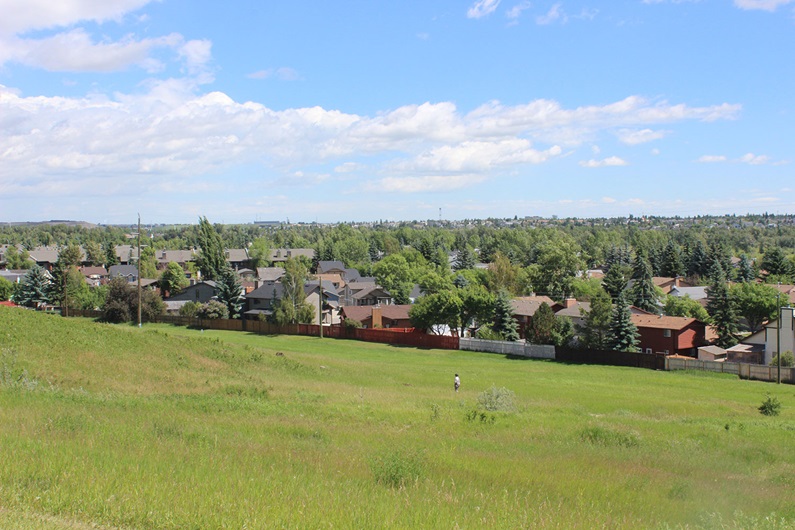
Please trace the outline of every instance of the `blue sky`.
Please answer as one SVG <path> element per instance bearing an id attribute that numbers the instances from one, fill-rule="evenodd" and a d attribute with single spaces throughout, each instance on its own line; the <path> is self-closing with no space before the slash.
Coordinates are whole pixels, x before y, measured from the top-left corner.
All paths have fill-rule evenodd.
<path id="1" fill-rule="evenodd" d="M 303 2 L 171 0 L 0 0 L 0 221 L 75 219 L 104 223 L 134 222 L 138 211 L 146 222 L 193 223 L 204 214 L 213 222 L 401 220 L 438 218 L 453 219 L 536 215 L 568 217 L 795 212 L 795 0 L 617 0 L 609 2 L 525 0 Z"/>

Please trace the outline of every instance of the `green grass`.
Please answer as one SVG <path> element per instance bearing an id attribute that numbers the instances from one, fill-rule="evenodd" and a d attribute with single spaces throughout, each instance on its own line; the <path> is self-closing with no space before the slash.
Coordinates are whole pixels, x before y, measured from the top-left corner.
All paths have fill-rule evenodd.
<path id="1" fill-rule="evenodd" d="M 259 336 L 245 333 L 193 330 L 165 325 L 113 326 L 0 307 L 0 366 L 9 376 L 0 379 L 0 528 L 341 528 L 795 528 L 795 388 L 723 377 L 523 360 L 472 352 L 425 350 L 311 337 Z M 486 411 L 477 402 L 483 392 L 496 388 L 512 392 L 513 409 Z M 781 402 L 781 415 L 767 418 L 757 410 L 768 394 Z M 453 373 L 462 375 L 461 392 L 453 392 Z"/>

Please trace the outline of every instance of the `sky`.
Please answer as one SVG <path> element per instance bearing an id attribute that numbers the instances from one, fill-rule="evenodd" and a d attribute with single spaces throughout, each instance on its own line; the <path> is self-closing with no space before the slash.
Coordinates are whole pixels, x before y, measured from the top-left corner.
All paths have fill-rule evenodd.
<path id="1" fill-rule="evenodd" d="M 795 212 L 795 0 L 466 0 L 406 1 L 137 0 L 0 0 L 0 222 L 66 219 L 111 224 L 144 223 L 196 223 L 201 215 L 216 223 L 247 223 L 257 221 L 325 222 L 526 217 L 681 216 Z"/>

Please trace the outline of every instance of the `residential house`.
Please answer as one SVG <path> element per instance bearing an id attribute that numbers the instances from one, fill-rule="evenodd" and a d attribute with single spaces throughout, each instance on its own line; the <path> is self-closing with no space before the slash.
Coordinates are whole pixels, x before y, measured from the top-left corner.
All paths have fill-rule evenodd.
<path id="1" fill-rule="evenodd" d="M 766 325 L 762 331 L 753 335 L 759 335 L 764 332 L 764 340 L 765 348 L 762 363 L 766 365 L 770 364 L 774 356 L 781 352 L 795 352 L 795 308 L 791 307 L 782 307 L 780 310 L 780 318 L 770 322 Z M 780 340 L 778 337 L 780 330 Z"/>
<path id="2" fill-rule="evenodd" d="M 297 258 L 302 256 L 306 258 L 310 261 L 314 258 L 315 253 L 314 249 L 299 248 L 295 249 L 280 248 L 276 249 L 271 249 L 269 259 L 270 263 L 284 262 L 291 258 Z"/>
<path id="3" fill-rule="evenodd" d="M 110 267 L 108 271 L 108 276 L 110 280 L 112 280 L 118 277 L 122 277 L 126 279 L 129 283 L 137 282 L 138 276 L 138 268 L 133 265 L 115 265 Z"/>
<path id="4" fill-rule="evenodd" d="M 138 254 L 137 246 L 129 245 L 119 245 L 114 248 L 118 260 L 120 265 L 129 265 L 137 262 Z"/>
<path id="5" fill-rule="evenodd" d="M 26 270 L 12 270 L 4 269 L 0 271 L 0 277 L 4 278 L 12 283 L 21 283 L 28 271 Z"/>
<path id="6" fill-rule="evenodd" d="M 260 315 L 268 316 L 272 315 L 276 301 L 282 297 L 284 291 L 281 283 L 274 281 L 263 282 L 258 288 L 245 295 L 246 302 L 244 314 L 245 318 L 257 319 Z"/>
<path id="7" fill-rule="evenodd" d="M 703 286 L 688 287 L 684 286 L 674 286 L 669 289 L 668 296 L 683 297 L 687 296 L 693 300 L 698 301 L 702 306 L 706 307 L 708 300 L 708 296 L 706 291 L 707 287 Z"/>
<path id="8" fill-rule="evenodd" d="M 57 262 L 59 251 L 56 247 L 45 247 L 39 246 L 29 252 L 30 259 L 34 261 L 39 266 L 49 271 L 53 271 L 53 265 Z"/>
<path id="9" fill-rule="evenodd" d="M 353 297 L 355 295 L 362 290 L 376 288 L 376 281 L 356 281 L 354 282 L 346 282 L 340 291 L 341 295 L 341 305 L 350 306 L 355 305 Z"/>
<path id="10" fill-rule="evenodd" d="M 107 282 L 108 276 L 108 271 L 103 267 L 86 266 L 80 268 L 80 271 L 86 279 L 87 283 L 92 286 L 98 286 Z"/>
<path id="11" fill-rule="evenodd" d="M 258 267 L 256 270 L 256 279 L 259 283 L 257 287 L 263 283 L 272 282 L 278 281 L 285 273 L 285 269 L 282 267 Z"/>
<path id="12" fill-rule="evenodd" d="M 359 306 L 391 305 L 394 304 L 394 300 L 391 294 L 384 288 L 375 285 L 359 290 L 351 296 L 352 305 Z"/>
<path id="13" fill-rule="evenodd" d="M 170 296 L 168 300 L 173 301 L 192 301 L 198 303 L 205 303 L 217 297 L 219 290 L 217 283 L 212 280 L 205 280 L 190 285 L 178 293 Z"/>
<path id="14" fill-rule="evenodd" d="M 784 296 L 781 297 L 781 301 L 782 303 L 786 302 L 790 305 L 795 304 L 795 285 L 785 284 L 767 284 L 773 287 L 780 291 Z"/>
<path id="15" fill-rule="evenodd" d="M 518 331 L 521 338 L 525 338 L 525 332 L 530 327 L 533 316 L 543 302 L 552 307 L 555 302 L 550 298 L 546 296 L 527 296 L 512 299 L 511 303 L 513 310 L 513 315 L 518 324 Z"/>
<path id="16" fill-rule="evenodd" d="M 246 267 L 250 260 L 247 249 L 225 249 L 225 258 L 233 270 L 237 271 L 238 270 Z"/>
<path id="17" fill-rule="evenodd" d="M 706 336 L 706 324 L 693 318 L 667 316 L 648 314 L 632 314 L 631 317 L 640 334 L 640 347 L 643 352 L 650 353 L 658 353 L 675 354 L 696 357 L 698 347 L 707 345 Z"/>
<path id="18" fill-rule="evenodd" d="M 188 263 L 196 260 L 197 254 L 195 248 L 190 250 L 160 250 L 156 252 L 156 258 L 158 262 L 158 269 L 162 270 L 165 269 L 170 262 L 174 262 L 184 269 L 186 269 Z"/>
<path id="19" fill-rule="evenodd" d="M 551 306 L 557 317 L 564 317 L 569 318 L 574 326 L 575 334 L 577 329 L 585 326 L 585 321 L 584 314 L 587 314 L 590 310 L 590 302 L 582 302 L 572 298 L 567 298 L 561 303 L 555 303 Z"/>
<path id="20" fill-rule="evenodd" d="M 346 269 L 342 261 L 319 261 L 317 267 L 317 274 L 324 274 L 335 273 L 339 275 L 344 278 L 345 276 Z"/>
<path id="21" fill-rule="evenodd" d="M 340 305 L 339 295 L 332 282 L 326 281 L 321 281 L 323 289 L 322 294 L 323 296 L 322 325 L 326 326 L 338 324 L 340 323 L 339 309 Z M 318 324 L 320 295 L 320 291 L 318 281 L 310 281 L 305 284 L 306 301 L 314 308 L 314 315 L 313 324 Z"/>
<path id="22" fill-rule="evenodd" d="M 409 311 L 412 306 L 408 305 L 371 306 L 345 306 L 340 309 L 340 318 L 343 324 L 345 320 L 354 320 L 362 323 L 363 328 L 412 328 L 409 316 Z"/>

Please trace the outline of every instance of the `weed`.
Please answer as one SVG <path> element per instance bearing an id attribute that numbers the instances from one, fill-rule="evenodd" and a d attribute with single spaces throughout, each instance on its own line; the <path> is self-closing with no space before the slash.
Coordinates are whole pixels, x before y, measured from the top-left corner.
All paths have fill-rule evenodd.
<path id="1" fill-rule="evenodd" d="M 580 432 L 580 439 L 585 442 L 595 445 L 609 447 L 617 446 L 624 447 L 635 447 L 640 443 L 637 435 L 633 433 L 627 433 L 599 426 L 595 426 L 586 428 Z"/>
<path id="2" fill-rule="evenodd" d="M 432 404 L 431 405 L 431 418 L 430 416 L 431 421 L 435 421 L 439 419 L 440 414 L 440 410 L 438 405 L 434 403 Z"/>
<path id="3" fill-rule="evenodd" d="M 38 381 L 29 377 L 26 369 L 17 368 L 17 358 L 18 354 L 13 350 L 3 349 L 0 355 L 0 387 L 28 390 L 34 390 L 38 385 Z"/>
<path id="4" fill-rule="evenodd" d="M 488 411 L 496 411 L 511 412 L 515 410 L 514 393 L 506 388 L 503 387 L 499 388 L 492 386 L 491 388 L 482 392 L 478 397 L 478 403 L 479 407 Z"/>
<path id="5" fill-rule="evenodd" d="M 478 422 L 478 421 L 482 424 L 492 424 L 492 425 L 496 423 L 496 416 L 493 414 L 487 414 L 484 412 L 473 409 L 465 415 L 466 420 L 470 422 Z"/>
<path id="6" fill-rule="evenodd" d="M 372 458 L 370 464 L 376 483 L 392 488 L 399 489 L 403 488 L 412 483 L 416 483 L 423 474 L 425 466 L 422 456 L 416 452 L 407 452 L 396 450 L 392 450 Z"/>
<path id="7" fill-rule="evenodd" d="M 781 403 L 775 396 L 771 396 L 768 394 L 766 398 L 758 408 L 761 414 L 768 416 L 779 416 L 781 409 Z"/>

